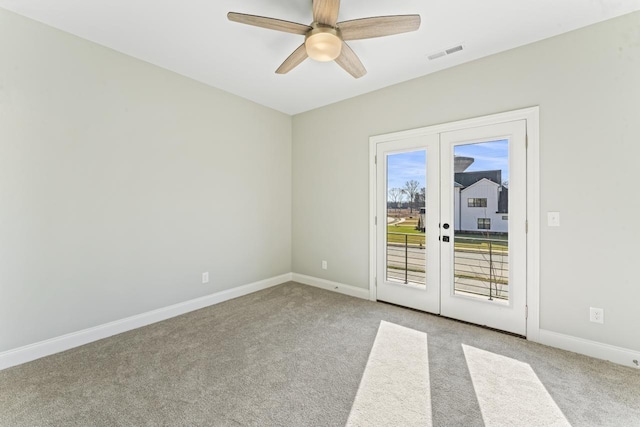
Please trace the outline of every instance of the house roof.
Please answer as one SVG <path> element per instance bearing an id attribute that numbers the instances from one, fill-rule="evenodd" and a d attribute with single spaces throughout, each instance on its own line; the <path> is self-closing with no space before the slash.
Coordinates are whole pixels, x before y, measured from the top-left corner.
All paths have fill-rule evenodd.
<path id="1" fill-rule="evenodd" d="M 483 179 L 486 179 L 495 183 L 501 185 L 502 181 L 501 177 L 502 171 L 500 170 L 486 170 L 484 171 L 458 172 L 454 174 L 454 180 L 462 186 L 464 187 L 468 187 Z"/>

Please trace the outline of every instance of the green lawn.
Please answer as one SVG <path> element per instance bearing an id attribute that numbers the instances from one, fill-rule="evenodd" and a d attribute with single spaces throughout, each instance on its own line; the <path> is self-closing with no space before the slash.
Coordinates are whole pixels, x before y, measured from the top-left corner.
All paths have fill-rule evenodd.
<path id="1" fill-rule="evenodd" d="M 425 233 L 415 229 L 415 225 L 406 225 L 402 223 L 398 225 L 390 225 L 387 227 L 388 231 L 388 243 L 405 243 L 405 239 L 408 244 L 413 245 L 420 245 L 424 246 L 425 242 Z M 480 249 L 489 250 L 489 242 L 485 242 L 478 240 L 485 238 L 477 235 L 459 235 L 455 243 L 455 247 L 461 249 Z M 508 246 L 507 236 L 492 236 L 491 248 L 498 251 L 507 250 Z M 494 240 L 503 240 L 504 242 L 497 242 Z"/>
<path id="2" fill-rule="evenodd" d="M 418 230 L 416 230 L 414 226 L 404 226 L 402 224 L 398 225 L 392 225 L 388 226 L 388 243 L 405 243 L 405 238 L 408 244 L 419 245 L 424 245 L 425 239 L 425 233 Z M 403 233 L 399 235 L 390 233 Z M 404 234 L 408 235 L 406 238 Z"/>
<path id="3" fill-rule="evenodd" d="M 387 227 L 389 232 L 397 233 L 416 234 L 424 235 L 425 233 L 415 229 L 415 226 L 409 225 L 399 224 L 401 225 L 390 225 Z"/>

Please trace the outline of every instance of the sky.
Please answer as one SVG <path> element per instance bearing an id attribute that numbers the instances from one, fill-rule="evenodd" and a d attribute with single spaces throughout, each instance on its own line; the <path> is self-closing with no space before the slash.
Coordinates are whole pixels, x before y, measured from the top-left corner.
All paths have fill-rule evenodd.
<path id="1" fill-rule="evenodd" d="M 454 155 L 459 156 L 471 157 L 475 159 L 474 163 L 465 170 L 470 171 L 493 170 L 502 169 L 502 180 L 507 182 L 509 178 L 508 161 L 508 141 L 506 140 L 454 146 Z M 425 187 L 426 150 L 407 152 L 394 154 L 387 156 L 388 182 L 388 188 L 404 188 L 406 182 L 410 180 L 415 180 L 419 182 L 419 188 Z"/>

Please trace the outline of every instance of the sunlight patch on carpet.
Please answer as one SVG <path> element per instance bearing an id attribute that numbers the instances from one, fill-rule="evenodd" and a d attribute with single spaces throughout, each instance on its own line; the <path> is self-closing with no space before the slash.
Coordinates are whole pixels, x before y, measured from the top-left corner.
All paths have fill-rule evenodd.
<path id="1" fill-rule="evenodd" d="M 529 364 L 507 357 L 473 347 L 462 344 L 463 349 L 477 398 L 486 427 L 509 427 L 526 426 L 565 427 L 570 425 L 566 418 L 535 373 Z"/>
<path id="2" fill-rule="evenodd" d="M 432 419 L 427 340 L 426 333 L 418 331 L 391 323 L 382 321 L 380 325 L 353 405 L 347 423 L 347 427 L 402 426 L 406 427 L 415 426 L 428 427 L 432 425 Z"/>

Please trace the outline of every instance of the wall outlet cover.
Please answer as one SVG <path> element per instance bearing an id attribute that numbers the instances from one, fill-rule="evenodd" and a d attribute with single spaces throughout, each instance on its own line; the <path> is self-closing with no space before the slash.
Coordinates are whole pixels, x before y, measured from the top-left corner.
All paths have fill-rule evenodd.
<path id="1" fill-rule="evenodd" d="M 604 322 L 604 309 L 600 308 L 598 308 L 590 307 L 590 320 L 591 322 L 603 324 Z"/>

